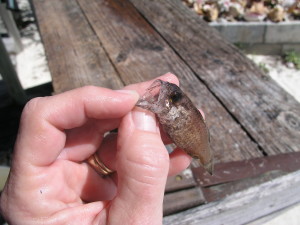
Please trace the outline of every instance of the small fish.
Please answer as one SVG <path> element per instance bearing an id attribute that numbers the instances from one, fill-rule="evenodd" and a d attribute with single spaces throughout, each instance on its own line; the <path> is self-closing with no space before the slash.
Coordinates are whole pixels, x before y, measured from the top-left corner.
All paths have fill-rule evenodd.
<path id="1" fill-rule="evenodd" d="M 156 114 L 157 117 L 164 130 L 170 137 L 174 143 L 192 157 L 199 159 L 201 165 L 212 175 L 213 171 L 213 155 L 210 147 L 209 132 L 204 120 L 204 119 L 199 111 L 192 102 L 180 88 L 175 84 L 164 81 L 158 79 L 153 82 L 144 95 L 140 98 L 136 104 L 136 106 L 146 109 Z"/>

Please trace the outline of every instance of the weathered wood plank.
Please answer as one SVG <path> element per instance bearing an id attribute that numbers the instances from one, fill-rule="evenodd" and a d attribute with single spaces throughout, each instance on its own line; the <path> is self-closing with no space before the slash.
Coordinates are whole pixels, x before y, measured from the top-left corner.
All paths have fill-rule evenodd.
<path id="1" fill-rule="evenodd" d="M 142 14 L 146 18 L 192 69 L 196 74 L 216 96 L 233 116 L 238 120 L 251 136 L 267 154 L 274 154 L 299 151 L 300 141 L 300 104 L 277 85 L 274 81 L 264 74 L 236 48 L 222 39 L 219 34 L 207 25 L 200 17 L 193 13 L 179 0 L 159 0 L 155 1 L 141 0 L 131 0 Z"/>
<path id="2" fill-rule="evenodd" d="M 234 194 L 227 197 L 220 202 L 215 202 L 204 205 L 182 212 L 164 218 L 164 224 L 181 225 L 192 225 L 205 224 L 210 225 L 229 224 L 234 225 L 245 224 L 276 211 L 280 210 L 297 203 L 300 202 L 300 171 L 299 171 L 280 177 L 265 183 Z"/>
<path id="3" fill-rule="evenodd" d="M 215 185 L 208 187 L 202 187 L 202 192 L 207 202 L 211 202 L 222 201 L 225 197 L 241 191 L 243 191 L 251 187 L 255 187 L 256 186 L 267 182 L 284 175 L 288 174 L 289 173 L 283 171 L 277 170 L 272 170 L 274 171 L 269 171 L 263 174 L 242 179 L 226 183 Z"/>
<path id="4" fill-rule="evenodd" d="M 195 187 L 197 184 L 193 176 L 193 174 L 190 168 L 188 168 L 182 172 L 176 175 L 177 176 L 168 177 L 166 185 L 165 192 L 170 192 L 179 190 L 184 189 Z"/>
<path id="5" fill-rule="evenodd" d="M 123 86 L 122 82 L 115 71 L 99 41 L 97 36 L 92 29 L 81 10 L 76 1 L 72 0 L 53 0 L 49 1 L 43 0 L 33 0 L 33 3 L 40 31 L 44 45 L 53 82 L 54 92 L 58 93 L 78 87 L 89 85 L 94 85 L 117 89 Z"/>
<path id="6" fill-rule="evenodd" d="M 163 213 L 165 216 L 180 211 L 191 208 L 192 207 L 198 206 L 201 204 L 205 203 L 205 201 L 204 197 L 200 188 L 199 187 L 197 188 L 193 188 L 166 194 L 165 194 L 164 198 L 163 207 Z"/>
<path id="7" fill-rule="evenodd" d="M 207 173 L 205 173 L 205 169 L 199 166 L 194 162 L 192 164 L 192 170 L 195 177 L 200 186 L 205 187 L 214 185 L 238 180 L 259 175 L 267 172 L 276 170 L 281 171 L 286 173 L 295 171 L 300 170 L 300 152 L 295 152 L 291 153 L 288 153 L 257 158 L 252 159 L 248 160 L 231 162 L 227 163 L 219 163 L 215 164 L 214 169 L 214 176 L 212 176 Z"/>
<path id="8" fill-rule="evenodd" d="M 190 69 L 169 46 L 144 19 L 133 6 L 130 2 L 118 0 L 116 1 L 92 0 L 88 1 L 82 0 L 78 0 L 82 9 L 99 38 L 107 53 L 123 81 L 127 84 L 147 80 L 170 71 L 178 75 L 183 89 L 188 94 L 198 107 L 204 110 L 210 130 L 212 138 L 212 147 L 214 151 L 216 162 L 220 161 L 225 162 L 263 156 L 257 147 L 228 113 L 224 109 L 217 99 L 212 95 L 201 81 L 195 77 L 194 73 Z"/>

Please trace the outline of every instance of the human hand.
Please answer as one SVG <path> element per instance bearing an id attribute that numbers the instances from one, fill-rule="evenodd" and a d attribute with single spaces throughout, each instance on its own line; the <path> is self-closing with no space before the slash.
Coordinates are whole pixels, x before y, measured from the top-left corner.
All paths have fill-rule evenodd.
<path id="1" fill-rule="evenodd" d="M 133 107 L 139 97 L 137 93 L 142 94 L 152 81 L 126 86 L 123 90 L 136 90 L 124 92 L 114 91 L 105 88 L 85 87 L 50 97 L 35 99 L 26 105 L 21 120 L 19 134 L 16 142 L 10 175 L 1 196 L 1 212 L 10 224 L 157 224 L 162 224 L 162 203 L 166 179 L 168 174 L 175 174 L 186 168 L 190 162 L 190 157 L 177 148 L 169 157 L 162 141 L 169 142 L 160 132 L 153 114 Z M 105 178 L 100 176 L 84 161 L 95 152 L 107 167 L 117 172 Z M 179 83 L 174 75 L 167 74 L 158 78 L 175 83 Z M 105 132 L 118 128 L 118 134 L 110 134 L 104 137 Z"/>

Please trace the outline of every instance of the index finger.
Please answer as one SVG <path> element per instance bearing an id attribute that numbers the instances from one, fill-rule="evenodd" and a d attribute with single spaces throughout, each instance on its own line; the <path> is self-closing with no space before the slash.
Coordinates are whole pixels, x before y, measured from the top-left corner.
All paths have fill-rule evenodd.
<path id="1" fill-rule="evenodd" d="M 114 91 L 109 89 L 96 87 L 83 87 L 54 96 L 34 99 L 27 104 L 22 114 L 19 133 L 15 149 L 15 159 L 19 165 L 23 162 L 32 164 L 38 166 L 45 166 L 54 162 L 64 147 L 66 138 L 65 130 L 82 126 L 89 118 L 98 119 L 108 119 L 121 118 L 133 108 L 138 98 L 138 94 L 133 91 Z"/>
<path id="2" fill-rule="evenodd" d="M 138 95 L 143 95 L 147 88 L 149 88 L 152 83 L 156 80 L 159 79 L 170 82 L 171 83 L 175 83 L 173 84 L 179 85 L 179 81 L 177 77 L 173 74 L 171 73 L 167 73 L 154 79 L 148 81 L 135 84 L 133 84 L 129 85 L 123 88 L 126 90 L 134 90 L 138 92 L 140 94 Z"/>

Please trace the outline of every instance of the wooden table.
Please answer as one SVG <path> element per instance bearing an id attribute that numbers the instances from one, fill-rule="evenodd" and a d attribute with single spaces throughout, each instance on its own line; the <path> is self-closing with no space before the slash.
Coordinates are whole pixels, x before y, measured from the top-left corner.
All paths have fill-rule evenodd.
<path id="1" fill-rule="evenodd" d="M 299 169 L 300 149 L 300 105 L 294 98 L 284 91 L 268 76 L 264 74 L 236 48 L 221 38 L 217 32 L 211 28 L 179 0 L 88 0 L 32 0 L 46 52 L 48 62 L 52 77 L 55 94 L 86 85 L 94 85 L 117 89 L 129 84 L 148 80 L 170 71 L 178 76 L 182 88 L 191 98 L 194 103 L 205 112 L 211 135 L 211 143 L 215 157 L 216 168 L 214 177 L 208 177 L 195 162 L 190 169 L 175 177 L 169 179 L 166 191 L 164 206 L 166 215 L 209 202 L 215 202 L 230 194 L 236 193 L 249 187 L 261 184 L 287 173 Z M 175 223 L 173 219 L 172 224 L 180 224 L 180 219 Z M 300 201 L 299 195 L 293 201 Z"/>

